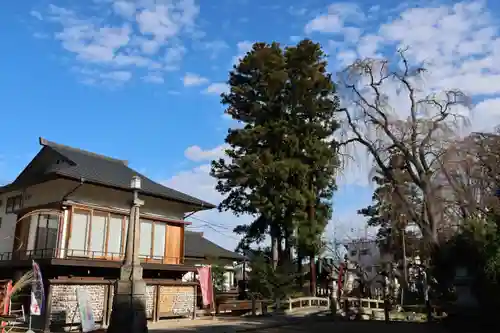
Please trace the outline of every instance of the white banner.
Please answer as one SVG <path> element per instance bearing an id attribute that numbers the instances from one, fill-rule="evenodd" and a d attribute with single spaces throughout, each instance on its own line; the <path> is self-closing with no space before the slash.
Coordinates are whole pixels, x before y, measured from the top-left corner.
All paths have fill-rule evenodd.
<path id="1" fill-rule="evenodd" d="M 87 290 L 78 288 L 76 293 L 77 295 L 77 299 L 80 316 L 81 320 L 82 332 L 86 333 L 95 330 L 95 322 L 89 295 L 88 294 Z"/>
<path id="2" fill-rule="evenodd" d="M 34 292 L 31 292 L 31 297 L 30 310 L 30 314 L 33 315 L 37 316 L 41 315 L 41 310 L 37 300 Z"/>

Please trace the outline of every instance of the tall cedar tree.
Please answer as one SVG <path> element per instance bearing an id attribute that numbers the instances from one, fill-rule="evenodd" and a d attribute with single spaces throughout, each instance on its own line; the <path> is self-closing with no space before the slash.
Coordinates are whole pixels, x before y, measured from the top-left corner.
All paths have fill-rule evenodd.
<path id="1" fill-rule="evenodd" d="M 313 258 L 320 246 L 320 237 L 331 215 L 331 201 L 335 188 L 335 175 L 338 164 L 336 143 L 332 136 L 338 127 L 335 116 L 339 104 L 330 74 L 326 72 L 326 61 L 320 45 L 305 39 L 296 46 L 282 49 L 279 44 L 256 43 L 229 75 L 230 92 L 222 95 L 222 103 L 227 106 L 226 113 L 242 124 L 242 128 L 230 129 L 225 141 L 230 147 L 225 151 L 230 161 L 221 159 L 212 163 L 212 175 L 218 179 L 217 190 L 227 197 L 219 206 L 219 210 L 231 210 L 236 214 L 250 213 L 259 216 L 250 226 L 239 226 L 235 231 L 245 235 L 242 247 L 247 247 L 253 242 L 262 240 L 265 234 L 270 233 L 273 244 L 273 259 L 276 263 L 282 239 L 289 247 L 294 243 L 300 248 L 300 252 Z M 311 288 L 315 291 L 315 281 L 311 281 Z M 310 260 L 312 268 L 314 273 L 314 260 Z"/>

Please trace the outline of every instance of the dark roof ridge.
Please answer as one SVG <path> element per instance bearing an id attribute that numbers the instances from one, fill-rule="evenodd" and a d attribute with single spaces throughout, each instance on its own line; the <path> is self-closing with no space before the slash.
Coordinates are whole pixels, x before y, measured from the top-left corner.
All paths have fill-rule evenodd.
<path id="1" fill-rule="evenodd" d="M 204 236 L 204 232 L 202 231 L 196 231 L 188 230 L 186 229 L 185 231 L 186 233 L 197 234 L 202 237 Z"/>
<path id="2" fill-rule="evenodd" d="M 128 162 L 127 160 L 123 160 L 92 152 L 77 148 L 53 142 L 41 137 L 39 137 L 39 142 L 41 146 L 53 147 L 57 148 L 58 147 L 62 148 L 89 155 L 95 157 L 100 158 L 111 161 L 111 162 L 115 162 L 125 164 L 123 165 L 128 166 Z"/>

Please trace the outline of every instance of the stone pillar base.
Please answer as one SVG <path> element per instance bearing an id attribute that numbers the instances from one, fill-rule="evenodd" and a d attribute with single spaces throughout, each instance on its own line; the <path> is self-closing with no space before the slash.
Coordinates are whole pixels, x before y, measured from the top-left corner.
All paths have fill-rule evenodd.
<path id="1" fill-rule="evenodd" d="M 148 332 L 146 312 L 146 283 L 142 280 L 118 280 L 115 287 L 115 292 L 113 301 L 111 317 L 109 326 L 107 330 L 108 333 L 143 333 Z"/>

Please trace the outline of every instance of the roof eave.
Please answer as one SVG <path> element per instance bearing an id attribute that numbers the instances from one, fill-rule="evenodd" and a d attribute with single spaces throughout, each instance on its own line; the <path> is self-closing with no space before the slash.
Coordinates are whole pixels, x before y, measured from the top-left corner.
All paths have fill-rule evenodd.
<path id="1" fill-rule="evenodd" d="M 21 189 L 40 184 L 44 183 L 48 181 L 53 180 L 57 178 L 52 174 L 47 174 L 35 180 L 37 181 L 20 183 L 15 181 L 9 184 L 2 186 L 0 186 L 0 193 L 3 193 L 15 191 Z"/>
<path id="2" fill-rule="evenodd" d="M 208 259 L 212 258 L 225 260 L 240 261 L 244 261 L 247 259 L 244 257 L 240 258 L 225 256 L 220 256 L 216 257 L 206 256 L 186 255 L 185 254 L 185 258 L 188 259 Z"/>
<path id="3" fill-rule="evenodd" d="M 193 206 L 194 207 L 199 208 L 199 210 L 206 210 L 215 208 L 216 206 L 207 202 L 203 202 L 202 200 L 200 204 L 195 204 L 195 203 L 173 198 L 158 194 L 145 191 L 140 191 L 140 193 L 146 195 L 157 198 L 166 200 L 180 203 Z M 95 181 L 93 180 L 85 179 L 85 183 L 93 184 L 94 185 L 101 186 L 114 189 L 128 191 L 132 192 L 132 189 L 126 187 L 122 187 L 102 182 Z M 65 174 L 64 172 L 59 171 L 55 172 L 59 177 L 68 179 L 73 180 L 81 180 L 81 178 Z"/>

